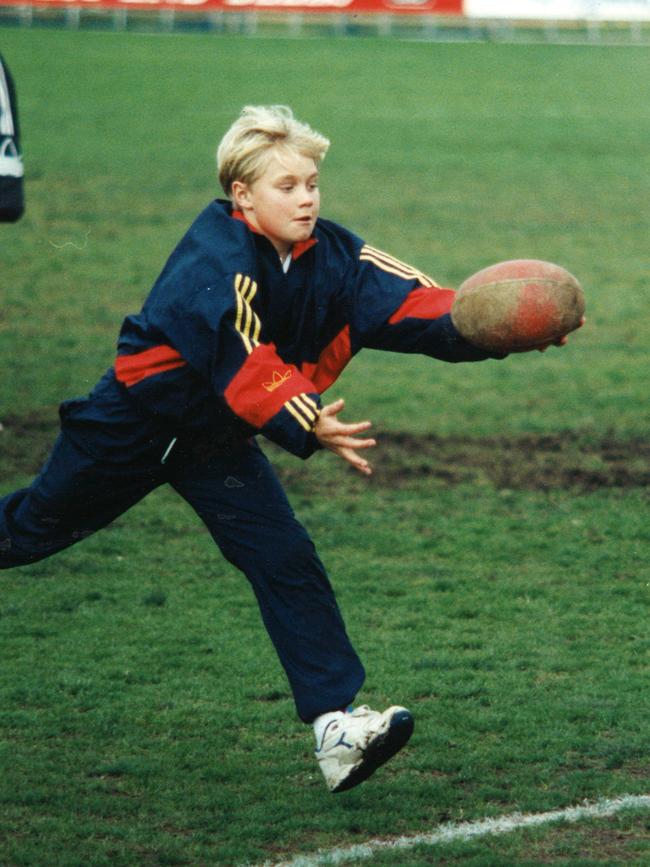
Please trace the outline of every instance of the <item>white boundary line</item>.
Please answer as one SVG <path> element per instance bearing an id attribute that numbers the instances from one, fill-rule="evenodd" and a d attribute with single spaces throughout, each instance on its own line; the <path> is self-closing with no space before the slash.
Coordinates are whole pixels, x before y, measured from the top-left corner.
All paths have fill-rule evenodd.
<path id="1" fill-rule="evenodd" d="M 363 844 L 328 850 L 320 850 L 313 855 L 298 856 L 289 861 L 277 862 L 266 862 L 256 867 L 329 867 L 371 858 L 378 851 L 409 849 L 417 845 L 439 845 L 459 840 L 463 841 L 483 836 L 505 834 L 524 828 L 534 827 L 556 822 L 576 822 L 584 819 L 608 817 L 624 809 L 650 809 L 650 795 L 624 795 L 617 798 L 536 814 L 524 814 L 516 813 L 498 818 L 480 820 L 473 822 L 440 825 L 430 833 L 387 839 L 373 839 Z"/>

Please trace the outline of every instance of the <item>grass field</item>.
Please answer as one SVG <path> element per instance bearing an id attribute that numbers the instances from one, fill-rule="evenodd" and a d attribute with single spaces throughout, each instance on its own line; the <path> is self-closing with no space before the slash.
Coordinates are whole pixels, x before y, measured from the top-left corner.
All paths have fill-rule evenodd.
<path id="1" fill-rule="evenodd" d="M 197 212 L 216 193 L 212 154 L 219 136 L 245 102 L 285 102 L 334 140 L 323 170 L 323 213 L 449 285 L 500 258 L 533 257 L 558 261 L 581 278 L 588 300 L 588 325 L 561 350 L 462 367 L 370 352 L 358 357 L 332 392 L 346 396 L 350 417 L 371 416 L 379 441 L 371 480 L 355 477 L 329 455 L 303 463 L 269 449 L 331 573 L 348 627 L 369 671 L 364 703 L 404 702 L 416 712 L 416 732 L 407 750 L 366 785 L 343 796 L 328 795 L 312 758 L 312 732 L 300 725 L 247 584 L 221 559 L 197 519 L 170 491 L 159 491 L 103 533 L 47 562 L 3 574 L 0 613 L 0 859 L 2 865 L 240 865 L 279 860 L 376 838 L 423 833 L 444 822 L 540 811 L 650 790 L 648 487 L 650 483 L 650 406 L 647 399 L 650 82 L 650 54 L 643 48 L 404 44 L 380 40 L 274 40 L 178 35 L 169 37 L 2 29 L 0 47 L 18 82 L 27 176 L 27 214 L 16 226 L 0 226 L 0 423 L 0 478 L 2 494 L 32 478 L 56 433 L 57 403 L 88 390 L 111 361 L 121 317 L 137 309 L 173 245 Z M 633 809 L 615 817 L 374 856 L 379 865 L 649 864 L 650 816 Z"/>

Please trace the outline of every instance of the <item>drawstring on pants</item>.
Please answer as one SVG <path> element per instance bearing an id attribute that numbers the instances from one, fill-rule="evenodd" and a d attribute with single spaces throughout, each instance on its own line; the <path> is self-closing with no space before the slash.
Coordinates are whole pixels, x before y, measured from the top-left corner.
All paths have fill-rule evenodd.
<path id="1" fill-rule="evenodd" d="M 165 464 L 169 456 L 177 441 L 177 437 L 173 437 L 165 451 L 160 461 L 161 465 Z"/>

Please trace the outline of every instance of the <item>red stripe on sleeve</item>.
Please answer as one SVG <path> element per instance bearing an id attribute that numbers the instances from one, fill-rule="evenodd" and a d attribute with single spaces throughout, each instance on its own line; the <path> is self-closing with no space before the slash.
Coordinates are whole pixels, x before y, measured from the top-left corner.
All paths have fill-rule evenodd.
<path id="1" fill-rule="evenodd" d="M 114 366 L 117 379 L 128 387 L 132 386 L 146 378 L 173 369 L 186 365 L 187 363 L 177 351 L 168 345 L 162 345 L 134 354 L 117 356 Z"/>
<path id="2" fill-rule="evenodd" d="M 312 393 L 316 391 L 314 384 L 308 379 L 293 365 L 285 364 L 276 352 L 274 344 L 260 344 L 247 357 L 243 365 L 228 386 L 224 394 L 227 403 L 238 416 L 259 429 L 279 411 L 288 400 L 303 393 Z"/>
<path id="3" fill-rule="evenodd" d="M 352 357 L 351 349 L 350 328 L 346 325 L 322 352 L 317 363 L 302 363 L 302 372 L 312 381 L 318 393 L 322 394 L 339 376 Z"/>
<path id="4" fill-rule="evenodd" d="M 406 318 L 436 319 L 450 311 L 455 297 L 455 290 L 430 287 L 419 287 L 412 291 L 403 303 L 388 320 L 390 324 L 395 324 Z"/>

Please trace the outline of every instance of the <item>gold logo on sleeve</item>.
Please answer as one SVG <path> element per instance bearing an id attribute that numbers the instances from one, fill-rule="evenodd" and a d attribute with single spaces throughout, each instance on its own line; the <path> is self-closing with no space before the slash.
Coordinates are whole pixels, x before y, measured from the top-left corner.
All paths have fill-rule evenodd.
<path id="1" fill-rule="evenodd" d="M 269 392 L 273 392 L 284 383 L 292 376 L 292 369 L 287 369 L 284 375 L 277 371 L 273 371 L 272 380 L 262 383 L 263 387 Z"/>

